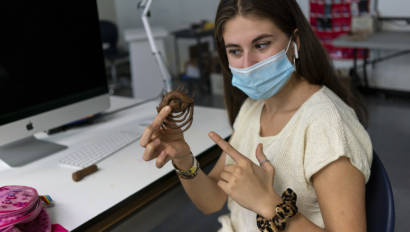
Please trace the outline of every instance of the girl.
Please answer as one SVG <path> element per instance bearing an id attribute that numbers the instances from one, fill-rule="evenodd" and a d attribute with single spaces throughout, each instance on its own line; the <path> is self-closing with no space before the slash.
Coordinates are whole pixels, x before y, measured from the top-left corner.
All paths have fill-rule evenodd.
<path id="1" fill-rule="evenodd" d="M 341 86 L 323 49 L 295 0 L 220 0 L 215 22 L 215 35 L 223 72 L 226 108 L 234 131 L 229 144 L 213 131 L 209 133 L 210 138 L 224 151 L 208 176 L 199 169 L 196 161 L 182 135 L 171 134 L 159 128 L 162 122 L 170 112 L 171 108 L 165 107 L 145 131 L 139 142 L 145 149 L 143 158 L 147 160 L 156 159 L 156 167 L 160 168 L 171 159 L 186 192 L 199 209 L 206 214 L 219 211 L 227 201 L 231 213 L 218 218 L 222 225 L 221 231 L 322 231 L 366 231 L 365 198 L 365 184 L 369 178 L 372 158 L 372 146 L 368 135 L 361 123 L 365 120 L 364 112 L 353 95 Z"/>

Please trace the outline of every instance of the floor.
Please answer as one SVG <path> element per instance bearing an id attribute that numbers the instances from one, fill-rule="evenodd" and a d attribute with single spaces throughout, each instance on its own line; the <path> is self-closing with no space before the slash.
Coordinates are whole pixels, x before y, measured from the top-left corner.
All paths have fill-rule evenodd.
<path id="1" fill-rule="evenodd" d="M 372 139 L 373 145 L 384 165 L 387 171 L 391 181 L 395 202 L 396 224 L 396 231 L 407 231 L 410 226 L 410 142 L 410 99 L 399 98 L 372 94 L 374 95 L 365 95 L 365 102 L 368 107 L 370 117 L 368 131 Z M 114 232 L 127 231 L 137 231 L 141 232 L 148 231 L 166 232 L 181 231 L 216 231 L 219 227 L 217 220 L 218 216 L 228 211 L 225 207 L 222 212 L 211 215 L 202 215 L 194 206 L 186 195 L 181 187 L 179 185 L 122 222 L 110 230 Z M 201 105 L 223 108 L 224 106 L 222 97 L 203 94 L 196 97 L 196 104 Z M 117 91 L 116 94 L 121 95 L 127 95 L 131 92 L 123 89 Z M 206 168 L 207 171 L 213 166 L 212 165 Z"/>
<path id="2" fill-rule="evenodd" d="M 390 98 L 386 99 L 382 97 L 372 96 L 366 98 L 370 115 L 369 126 L 368 130 L 372 140 L 374 148 L 382 161 L 389 175 L 392 186 L 395 203 L 396 223 L 396 232 L 408 231 L 410 227 L 410 167 L 410 145 L 409 141 L 410 137 L 410 100 Z"/>

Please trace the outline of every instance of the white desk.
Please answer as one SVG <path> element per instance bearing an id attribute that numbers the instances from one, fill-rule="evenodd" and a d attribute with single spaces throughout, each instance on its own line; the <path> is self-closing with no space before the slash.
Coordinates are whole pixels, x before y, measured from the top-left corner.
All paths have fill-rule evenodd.
<path id="1" fill-rule="evenodd" d="M 54 207 L 47 209 L 49 213 L 53 223 L 58 223 L 71 231 L 109 209 L 153 183 L 160 178 L 173 171 L 172 165 L 169 163 L 161 169 L 156 169 L 154 161 L 146 162 L 142 160 L 143 149 L 135 142 L 113 155 L 98 163 L 99 171 L 78 182 L 74 182 L 71 177 L 73 169 L 59 166 L 57 162 L 64 155 L 65 151 L 53 155 L 19 168 L 0 168 L 0 186 L 9 185 L 27 185 L 36 188 L 40 194 L 47 194 L 51 196 L 55 203 Z M 119 129 L 122 125 L 130 129 L 138 129 L 140 124 L 148 123 L 156 113 L 155 107 L 158 102 L 152 102 L 115 114 L 106 122 L 80 129 L 75 129 L 51 136 L 47 139 L 67 145 L 75 144 L 83 139 L 103 131 Z M 194 121 L 191 128 L 185 133 L 185 137 L 195 155 L 198 155 L 214 145 L 207 135 L 209 131 L 214 130 L 223 137 L 230 137 L 231 131 L 225 110 L 196 106 L 194 113 Z M 115 97 L 114 108 L 117 103 L 124 104 L 124 99 Z"/>
<path id="2" fill-rule="evenodd" d="M 331 44 L 335 46 L 357 48 L 363 48 L 391 50 L 410 50 L 410 32 L 383 31 L 384 32 L 377 32 L 373 34 L 362 40 L 353 40 L 349 35 L 343 35 L 335 39 Z"/>
<path id="3" fill-rule="evenodd" d="M 373 50 L 393 50 L 397 52 L 393 54 L 383 57 L 377 59 L 369 60 L 369 58 L 365 56 L 363 60 L 362 68 L 364 83 L 364 88 L 368 90 L 383 90 L 381 89 L 371 88 L 369 84 L 367 72 L 367 65 L 370 64 L 374 65 L 379 62 L 395 57 L 408 54 L 410 53 L 410 32 L 402 31 L 403 32 L 387 31 L 381 31 L 373 34 L 361 40 L 354 40 L 351 36 L 343 35 L 337 38 L 332 41 L 332 45 L 341 47 L 345 47 L 354 48 L 354 55 L 353 66 L 351 70 L 351 74 L 355 82 L 360 85 L 360 80 L 358 72 L 357 51 L 358 48 L 365 48 Z"/>

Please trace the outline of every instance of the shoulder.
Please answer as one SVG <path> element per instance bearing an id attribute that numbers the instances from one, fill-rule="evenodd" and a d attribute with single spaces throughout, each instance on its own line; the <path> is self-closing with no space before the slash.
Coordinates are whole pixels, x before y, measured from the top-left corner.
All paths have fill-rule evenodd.
<path id="1" fill-rule="evenodd" d="M 366 130 L 359 121 L 353 109 L 345 103 L 335 94 L 330 90 L 325 87 L 318 92 L 306 108 L 307 113 L 309 116 L 306 130 L 305 165 L 308 171 L 307 179 L 309 180 L 311 176 L 323 167 L 343 156 L 349 158 L 350 162 L 363 173 L 367 181 L 369 175 L 372 156 L 372 146 L 370 138 Z"/>
<path id="2" fill-rule="evenodd" d="M 315 123 L 325 124 L 329 123 L 335 126 L 341 123 L 358 123 L 360 124 L 354 110 L 349 106 L 332 91 L 325 86 L 314 94 L 311 99 L 307 103 L 304 108 L 305 114 L 308 120 L 308 124 L 317 124 Z"/>
<path id="3" fill-rule="evenodd" d="M 327 87 L 323 87 L 320 91 L 316 93 L 313 99 L 306 106 L 305 112 L 307 135 L 307 140 L 310 137 L 321 137 L 325 136 L 329 139 L 336 140 L 333 142 L 346 143 L 350 143 L 352 139 L 369 140 L 367 132 L 358 119 L 353 109 L 349 106 Z"/>

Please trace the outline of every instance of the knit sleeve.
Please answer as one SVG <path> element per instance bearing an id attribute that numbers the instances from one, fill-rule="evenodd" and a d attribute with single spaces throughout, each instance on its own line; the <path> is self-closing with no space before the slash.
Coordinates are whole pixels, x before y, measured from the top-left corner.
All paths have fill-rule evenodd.
<path id="1" fill-rule="evenodd" d="M 319 121 L 318 119 L 309 126 L 306 133 L 305 143 L 304 166 L 306 182 L 311 183 L 311 179 L 313 175 L 332 162 L 337 160 L 341 157 L 347 157 L 353 166 L 357 168 L 364 176 L 367 184 L 370 174 L 370 168 L 372 160 L 372 145 L 368 134 L 366 131 L 356 119 L 348 120 L 342 120 L 340 116 L 334 111 L 322 113 Z"/>

